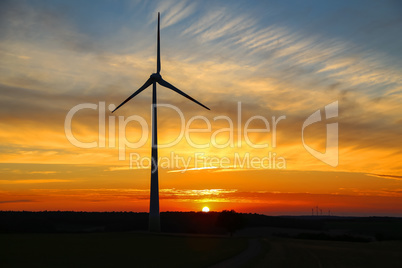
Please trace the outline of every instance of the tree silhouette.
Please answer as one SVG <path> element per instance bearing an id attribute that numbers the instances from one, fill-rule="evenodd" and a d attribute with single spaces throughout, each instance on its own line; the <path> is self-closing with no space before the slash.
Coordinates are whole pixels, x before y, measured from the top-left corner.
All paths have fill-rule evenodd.
<path id="1" fill-rule="evenodd" d="M 239 213 L 237 213 L 233 210 L 227 211 L 229 210 L 223 210 L 218 217 L 216 222 L 216 226 L 226 229 L 230 234 L 232 237 L 236 230 L 242 229 L 245 225 L 245 221 L 243 215 Z"/>

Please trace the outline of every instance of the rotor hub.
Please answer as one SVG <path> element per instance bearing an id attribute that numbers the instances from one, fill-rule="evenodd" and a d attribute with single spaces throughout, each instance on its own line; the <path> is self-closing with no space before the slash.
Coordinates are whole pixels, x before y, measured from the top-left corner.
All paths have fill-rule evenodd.
<path id="1" fill-rule="evenodd" d="M 162 80 L 162 76 L 161 75 L 157 73 L 152 73 L 154 74 L 151 74 L 150 78 L 154 81 L 156 82 Z"/>

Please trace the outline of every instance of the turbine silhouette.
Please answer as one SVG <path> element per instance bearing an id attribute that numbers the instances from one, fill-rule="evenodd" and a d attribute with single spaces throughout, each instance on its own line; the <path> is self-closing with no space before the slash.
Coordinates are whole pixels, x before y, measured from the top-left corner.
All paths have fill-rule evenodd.
<path id="1" fill-rule="evenodd" d="M 157 98 L 156 83 L 157 83 L 176 92 L 192 101 L 209 110 L 209 108 L 164 80 L 160 74 L 161 69 L 160 50 L 160 14 L 158 11 L 157 45 L 157 72 L 152 74 L 148 80 L 136 91 L 112 111 L 112 113 L 118 109 L 152 84 L 153 85 L 152 102 L 152 152 L 151 175 L 150 205 L 149 222 L 149 230 L 152 232 L 160 232 L 159 196 L 158 175 L 158 170 L 157 127 Z"/>

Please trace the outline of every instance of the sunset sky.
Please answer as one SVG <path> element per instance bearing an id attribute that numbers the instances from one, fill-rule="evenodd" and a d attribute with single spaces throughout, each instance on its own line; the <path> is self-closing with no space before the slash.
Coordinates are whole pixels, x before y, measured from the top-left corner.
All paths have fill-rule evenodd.
<path id="1" fill-rule="evenodd" d="M 184 116 L 183 122 L 177 111 L 168 107 L 160 107 L 158 115 L 158 135 L 160 144 L 171 143 L 181 136 L 182 123 L 197 132 L 184 134 L 174 145 L 159 149 L 161 159 L 183 158 L 189 164 L 168 162 L 159 171 L 160 211 L 200 211 L 205 205 L 216 212 L 224 209 L 273 215 L 308 215 L 316 205 L 326 214 L 341 215 L 375 215 L 402 216 L 402 4 L 397 1 L 103 1 L 0 1 L 0 210 L 29 210 L 126 211 L 145 212 L 149 210 L 150 167 L 135 165 L 133 158 L 149 160 L 151 152 L 151 88 L 141 93 L 112 115 L 108 105 L 118 105 L 142 85 L 156 69 L 156 36 L 157 12 L 161 12 L 161 56 L 163 78 L 210 108 L 210 112 L 167 88 L 158 87 L 158 103 L 174 105 Z M 334 166 L 322 162 L 307 151 L 302 140 L 303 122 L 318 109 L 325 119 L 324 107 L 334 102 L 338 103 L 338 116 L 314 123 L 304 129 L 304 142 L 313 149 L 325 153 L 326 125 L 338 123 L 338 148 L 339 164 Z M 71 132 L 76 140 L 92 148 L 81 148 L 72 143 L 65 128 L 67 114 L 80 103 L 88 106 L 78 111 L 71 118 Z M 271 167 L 236 166 L 237 157 L 243 159 L 248 157 L 271 159 Z M 267 118 L 270 131 L 245 133 L 246 128 L 263 130 L 268 127 L 261 118 Z M 126 140 L 140 144 L 137 149 L 125 145 Z M 208 162 L 208 159 L 224 159 L 226 164 Z M 282 118 L 273 130 L 272 117 Z M 134 115 L 143 120 L 123 122 Z M 263 147 L 254 149 L 251 143 Z"/>

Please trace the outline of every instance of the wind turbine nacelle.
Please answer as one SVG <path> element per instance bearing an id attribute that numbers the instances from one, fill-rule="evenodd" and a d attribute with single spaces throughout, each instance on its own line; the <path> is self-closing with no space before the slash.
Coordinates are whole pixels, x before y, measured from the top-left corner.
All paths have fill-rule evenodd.
<path id="1" fill-rule="evenodd" d="M 151 73 L 150 79 L 151 79 L 156 82 L 160 81 L 161 79 L 162 81 L 162 77 L 161 75 L 157 73 L 153 73 L 152 75 Z"/>

